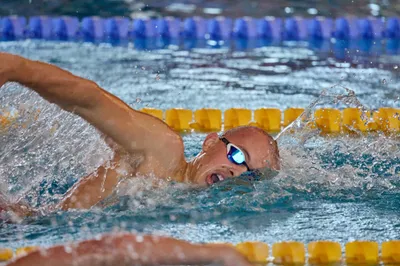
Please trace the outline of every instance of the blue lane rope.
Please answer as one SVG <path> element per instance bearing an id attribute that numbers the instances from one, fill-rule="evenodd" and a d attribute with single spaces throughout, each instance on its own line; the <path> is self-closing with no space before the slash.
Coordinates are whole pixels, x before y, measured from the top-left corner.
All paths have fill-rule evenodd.
<path id="1" fill-rule="evenodd" d="M 256 19 L 248 17 L 234 19 L 223 17 L 207 19 L 199 17 L 191 17 L 183 20 L 171 17 L 152 19 L 147 18 L 131 20 L 123 17 L 102 18 L 98 17 L 86 17 L 81 20 L 75 17 L 51 17 L 43 16 L 27 18 L 14 16 L 0 18 L 0 41 L 31 39 L 74 41 L 107 42 L 119 45 L 125 45 L 132 41 L 137 50 L 149 50 L 165 48 L 170 45 L 181 46 L 185 49 L 190 49 L 198 47 L 216 48 L 221 47 L 231 47 L 237 50 L 241 50 L 266 46 L 284 41 L 307 41 L 310 48 L 333 53 L 337 58 L 344 59 L 348 56 L 349 51 L 356 49 L 357 52 L 379 54 L 398 54 L 400 50 L 400 19 L 396 17 L 384 18 L 346 18 L 342 17 L 337 19 L 316 17 L 312 18 L 279 18 L 269 17 Z"/>
<path id="2" fill-rule="evenodd" d="M 59 39 L 64 40 L 68 39 L 101 40 L 105 39 L 118 40 L 133 38 L 174 38 L 197 39 L 210 39 L 214 40 L 238 38 L 247 39 L 262 38 L 276 40 L 298 40 L 335 38 L 344 40 L 359 39 L 379 39 L 383 38 L 394 39 L 400 39 L 400 21 L 398 17 L 382 18 L 347 18 L 343 17 L 335 19 L 318 17 L 312 18 L 301 18 L 295 17 L 283 19 L 279 18 L 253 18 L 245 17 L 234 19 L 222 17 L 207 19 L 198 17 L 188 18 L 183 21 L 177 18 L 141 19 L 131 20 L 127 18 L 115 17 L 111 18 L 85 17 L 80 21 L 74 17 L 57 17 L 53 18 L 45 16 L 32 17 L 27 20 L 23 17 L 9 16 L 0 19 L 0 38 L 7 40 L 29 38 L 46 39 Z"/>

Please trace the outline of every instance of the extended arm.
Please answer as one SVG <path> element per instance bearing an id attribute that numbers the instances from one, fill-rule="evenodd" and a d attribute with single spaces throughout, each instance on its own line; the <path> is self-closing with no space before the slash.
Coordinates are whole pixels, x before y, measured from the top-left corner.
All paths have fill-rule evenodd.
<path id="1" fill-rule="evenodd" d="M 39 265 L 43 266 L 52 265 L 62 266 L 67 265 L 90 265 L 94 266 L 99 265 L 161 265 L 193 265 L 217 263 L 229 266 L 233 265 L 238 266 L 251 266 L 235 249 L 225 245 L 198 245 L 171 238 L 154 236 L 137 236 L 130 234 L 116 236 L 106 236 L 99 240 L 90 240 L 68 246 L 58 246 L 50 248 L 46 250 L 40 250 L 33 252 L 10 263 L 8 266 L 12 266 Z"/>
<path id="2" fill-rule="evenodd" d="M 33 61 L 18 56 L 0 52 L 0 86 L 9 81 L 17 82 L 32 89 L 48 101 L 56 104 L 65 110 L 72 112 L 80 116 L 124 148 L 129 153 L 141 154 L 146 157 L 151 157 L 160 167 L 171 168 L 183 158 L 183 144 L 181 138 L 162 121 L 149 115 L 133 110 L 118 98 L 99 87 L 96 83 L 76 76 L 55 66 L 41 62 Z"/>

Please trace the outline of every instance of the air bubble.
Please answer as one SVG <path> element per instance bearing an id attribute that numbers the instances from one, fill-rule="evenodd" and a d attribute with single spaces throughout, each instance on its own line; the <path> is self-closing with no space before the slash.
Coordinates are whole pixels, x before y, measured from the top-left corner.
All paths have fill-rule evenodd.
<path id="1" fill-rule="evenodd" d="M 383 83 L 384 85 L 388 83 L 387 82 L 386 79 L 383 79 L 382 81 L 382 85 Z"/>
<path id="2" fill-rule="evenodd" d="M 285 7 L 284 11 L 286 11 L 284 12 L 288 14 L 293 13 L 294 9 L 290 7 Z"/>
<path id="3" fill-rule="evenodd" d="M 136 98 L 136 103 L 140 103 L 142 101 L 141 98 Z"/>
<path id="4" fill-rule="evenodd" d="M 397 65 L 395 66 L 394 67 L 395 70 L 399 68 L 398 67 Z"/>

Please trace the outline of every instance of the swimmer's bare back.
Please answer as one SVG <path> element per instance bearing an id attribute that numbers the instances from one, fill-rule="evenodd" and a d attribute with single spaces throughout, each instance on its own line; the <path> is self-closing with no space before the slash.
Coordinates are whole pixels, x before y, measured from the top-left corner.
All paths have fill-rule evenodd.
<path id="1" fill-rule="evenodd" d="M 94 266 L 99 265 L 103 266 L 126 265 L 206 265 L 214 263 L 221 265 L 232 266 L 248 266 L 252 265 L 244 258 L 234 248 L 227 245 L 217 244 L 193 244 L 172 238 L 156 236 L 138 236 L 131 234 L 124 234 L 120 235 L 107 235 L 95 240 L 89 240 L 67 246 L 57 246 L 46 249 L 34 251 L 23 257 L 18 258 L 14 261 L 10 262 L 7 266 L 30 266 L 32 265 L 51 266 L 55 265 L 60 266 L 68 265 L 83 266 L 89 265 Z"/>
<path id="2" fill-rule="evenodd" d="M 114 187 L 118 184 L 121 173 L 128 171 L 127 176 L 139 173 L 143 175 L 153 174 L 161 178 L 174 178 L 180 182 L 187 165 L 183 152 L 184 148 L 182 138 L 170 128 L 163 121 L 144 113 L 132 109 L 120 99 L 104 90 L 95 83 L 89 80 L 74 75 L 53 65 L 27 59 L 19 56 L 6 53 L 0 53 L 0 87 L 7 82 L 17 82 L 31 89 L 48 101 L 57 105 L 63 109 L 83 118 L 119 146 L 123 148 L 123 153 L 127 155 L 133 155 L 141 157 L 141 163 L 132 168 L 134 172 L 129 172 L 130 167 L 120 161 L 123 156 L 118 150 L 112 162 L 114 167 L 102 166 L 94 173 L 82 179 L 67 193 L 67 198 L 58 206 L 63 209 L 76 208 L 89 208 L 111 194 Z"/>

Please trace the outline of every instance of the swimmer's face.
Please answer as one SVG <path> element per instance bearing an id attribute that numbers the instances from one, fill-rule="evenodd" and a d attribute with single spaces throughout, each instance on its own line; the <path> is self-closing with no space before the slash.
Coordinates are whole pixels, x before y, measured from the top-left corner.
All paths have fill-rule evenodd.
<path id="1" fill-rule="evenodd" d="M 192 173 L 192 181 L 195 183 L 208 186 L 228 178 L 238 176 L 247 171 L 246 165 L 238 165 L 230 161 L 227 156 L 227 147 L 225 143 L 221 141 L 216 133 L 212 133 L 207 136 L 203 144 L 203 150 L 193 161 L 195 173 Z M 260 129 L 253 127 L 243 127 L 228 131 L 223 135 L 228 141 L 242 150 L 245 154 L 247 166 L 251 169 L 258 169 L 267 167 L 275 170 L 279 170 L 279 153 L 275 142 L 272 137 L 268 136 Z"/>

